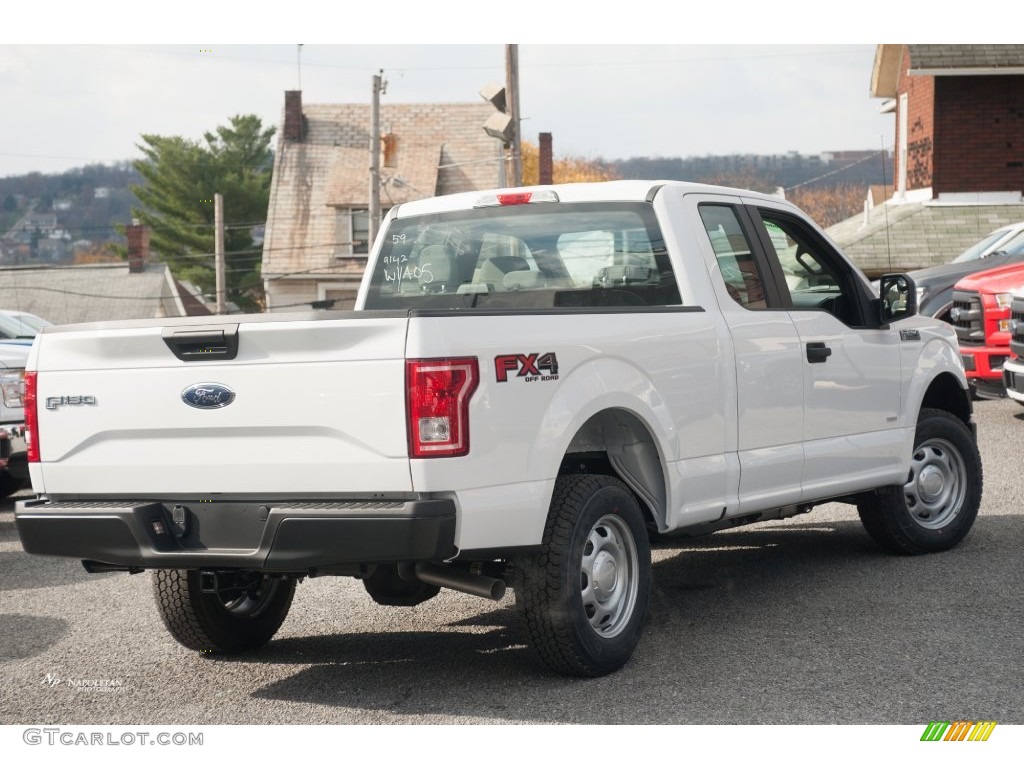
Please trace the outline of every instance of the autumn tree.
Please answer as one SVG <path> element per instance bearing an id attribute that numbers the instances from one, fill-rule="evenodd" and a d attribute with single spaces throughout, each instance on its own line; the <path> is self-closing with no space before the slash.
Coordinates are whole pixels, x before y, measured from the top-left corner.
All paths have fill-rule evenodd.
<path id="1" fill-rule="evenodd" d="M 780 187 L 771 180 L 763 177 L 752 171 L 729 171 L 695 179 L 696 182 L 713 185 L 748 190 L 769 194 L 775 194 Z"/>
<path id="2" fill-rule="evenodd" d="M 567 157 L 553 159 L 553 183 L 589 182 L 614 180 L 620 177 L 612 165 L 599 159 L 590 159 L 578 157 Z M 522 142 L 521 149 L 522 176 L 524 185 L 534 185 L 539 183 L 539 148 L 528 142 Z"/>
<path id="3" fill-rule="evenodd" d="M 251 229 L 266 220 L 272 167 L 271 139 L 275 129 L 264 127 L 257 115 L 233 116 L 226 125 L 204 134 L 202 143 L 177 136 L 143 135 L 139 148 L 145 158 L 133 163 L 145 183 L 132 188 L 142 206 L 131 213 L 150 229 L 150 249 L 166 261 L 176 277 L 193 281 L 207 295 L 215 290 L 215 232 L 214 195 L 223 195 L 225 230 L 226 291 L 228 299 L 248 309 L 256 308 L 260 291 L 261 250 L 254 246 Z"/>
<path id="4" fill-rule="evenodd" d="M 841 185 L 799 187 L 788 192 L 787 198 L 804 211 L 822 227 L 826 228 L 856 215 L 863 211 L 867 190 L 864 186 L 851 184 L 839 184 Z"/>

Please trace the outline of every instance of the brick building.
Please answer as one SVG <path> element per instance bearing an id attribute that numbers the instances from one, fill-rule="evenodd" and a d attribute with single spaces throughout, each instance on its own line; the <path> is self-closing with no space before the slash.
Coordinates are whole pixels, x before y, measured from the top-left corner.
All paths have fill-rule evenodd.
<path id="1" fill-rule="evenodd" d="M 867 205 L 864 215 L 833 226 L 828 232 L 865 270 L 914 269 L 947 262 L 994 228 L 1024 219 L 1024 45 L 878 45 L 870 83 L 870 96 L 884 100 L 881 112 L 895 116 L 895 173 L 893 193 L 885 205 Z"/>
<path id="2" fill-rule="evenodd" d="M 308 309 L 313 302 L 334 301 L 333 309 L 351 308 L 368 254 L 370 104 L 303 104 L 299 90 L 286 93 L 283 121 L 276 150 L 262 258 L 262 271 L 269 312 Z M 501 144 L 485 134 L 482 125 L 494 110 L 488 103 L 472 104 L 382 104 L 380 111 L 382 155 L 380 162 L 381 212 L 407 200 L 498 186 Z"/>

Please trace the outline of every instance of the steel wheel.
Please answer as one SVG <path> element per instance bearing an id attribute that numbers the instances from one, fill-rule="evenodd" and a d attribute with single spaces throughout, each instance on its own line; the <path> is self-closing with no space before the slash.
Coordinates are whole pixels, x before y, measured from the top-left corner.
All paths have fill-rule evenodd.
<path id="1" fill-rule="evenodd" d="M 582 602 L 591 626 L 602 637 L 610 638 L 619 634 L 629 621 L 635 608 L 638 590 L 639 566 L 637 550 L 633 535 L 619 516 L 604 516 L 592 527 L 584 545 L 580 581 Z"/>
<path id="2" fill-rule="evenodd" d="M 226 611 L 235 616 L 253 618 L 262 614 L 271 603 L 281 583 L 281 579 L 273 579 L 266 575 L 253 572 L 246 572 L 236 575 L 226 586 L 220 586 L 215 593 Z"/>
<path id="3" fill-rule="evenodd" d="M 918 446 L 912 459 L 910 474 L 904 488 L 908 510 L 919 525 L 931 529 L 943 528 L 961 510 L 966 493 L 966 469 L 964 461 L 958 450 L 947 440 L 936 438 L 926 441 Z"/>
<path id="4" fill-rule="evenodd" d="M 981 501 L 983 478 L 981 462 L 974 435 L 969 425 L 950 412 L 924 407 L 919 417 L 908 477 L 903 485 L 887 486 L 859 497 L 857 507 L 864 528 L 876 542 L 889 551 L 904 554 L 920 554 L 949 550 L 965 537 L 975 521 Z"/>
<path id="5" fill-rule="evenodd" d="M 240 653 L 262 647 L 273 637 L 287 616 L 295 590 L 296 579 L 273 577 L 257 572 L 219 572 L 215 581 L 196 570 L 159 570 L 153 572 L 154 595 L 161 618 L 171 635 L 185 647 L 206 653 Z"/>
<path id="6" fill-rule="evenodd" d="M 623 667 L 639 642 L 649 599 L 651 571 L 649 543 L 643 513 L 629 489 L 615 477 L 593 474 L 559 476 L 556 481 L 541 551 L 525 554 L 515 561 L 515 591 L 534 650 L 548 668 L 566 674 L 581 676 L 604 675 Z"/>

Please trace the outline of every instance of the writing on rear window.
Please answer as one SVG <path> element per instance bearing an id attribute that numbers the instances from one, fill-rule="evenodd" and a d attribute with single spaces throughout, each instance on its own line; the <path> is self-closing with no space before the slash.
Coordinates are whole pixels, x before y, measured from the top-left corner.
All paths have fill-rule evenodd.
<path id="1" fill-rule="evenodd" d="M 367 309 L 426 308 L 490 308 L 494 309 L 655 306 L 679 305 L 680 297 L 664 243 L 650 204 L 641 203 L 555 203 L 462 211 L 393 220 L 374 270 L 366 302 Z"/>

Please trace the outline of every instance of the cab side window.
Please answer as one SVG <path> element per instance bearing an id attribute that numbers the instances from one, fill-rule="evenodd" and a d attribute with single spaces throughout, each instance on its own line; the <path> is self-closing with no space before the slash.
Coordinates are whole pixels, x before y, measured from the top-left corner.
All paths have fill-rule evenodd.
<path id="1" fill-rule="evenodd" d="M 845 263 L 835 255 L 828 245 L 800 220 L 780 212 L 764 209 L 751 211 L 764 227 L 769 259 L 776 259 L 784 279 L 784 289 L 788 292 L 793 310 L 815 310 L 828 312 L 850 327 L 862 325 L 861 306 L 854 277 Z"/>
<path id="2" fill-rule="evenodd" d="M 731 298 L 738 304 L 748 309 L 763 309 L 767 307 L 763 281 L 752 250 L 734 209 L 726 205 L 702 204 L 698 209 L 715 254 L 719 269 Z"/>

